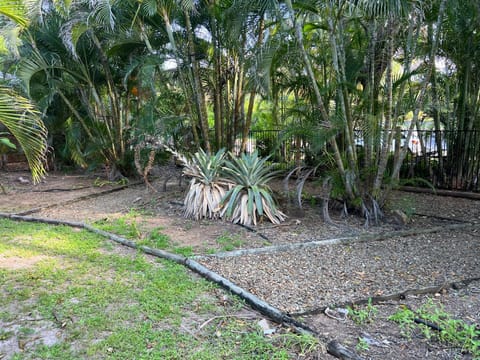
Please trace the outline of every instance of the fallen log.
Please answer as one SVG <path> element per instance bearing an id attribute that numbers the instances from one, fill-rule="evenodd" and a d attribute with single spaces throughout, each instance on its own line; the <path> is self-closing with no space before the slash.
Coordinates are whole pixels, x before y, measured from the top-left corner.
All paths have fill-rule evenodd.
<path id="1" fill-rule="evenodd" d="M 360 305 L 364 305 L 369 303 L 376 304 L 382 303 L 382 302 L 403 300 L 410 295 L 424 295 L 440 293 L 443 290 L 450 288 L 456 290 L 468 286 L 471 282 L 480 281 L 480 276 L 459 281 L 455 281 L 429 287 L 414 289 L 409 289 L 396 293 L 385 295 L 372 296 L 344 303 L 325 306 L 290 314 L 295 317 L 296 317 L 320 314 L 325 312 L 329 308 L 343 308 L 352 307 Z"/>
<path id="2" fill-rule="evenodd" d="M 256 310 L 278 323 L 286 324 L 288 326 L 294 329 L 297 333 L 313 335 L 314 336 L 318 335 L 315 331 L 303 324 L 263 301 L 253 294 L 236 285 L 227 279 L 216 273 L 211 271 L 199 263 L 191 259 L 186 259 L 185 265 L 192 270 L 241 298 Z"/>

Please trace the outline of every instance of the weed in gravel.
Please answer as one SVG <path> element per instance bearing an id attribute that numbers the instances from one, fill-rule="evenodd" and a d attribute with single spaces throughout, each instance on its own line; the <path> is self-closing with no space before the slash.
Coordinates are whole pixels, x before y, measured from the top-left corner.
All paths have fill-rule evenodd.
<path id="1" fill-rule="evenodd" d="M 462 352 L 467 352 L 471 354 L 474 359 L 480 359 L 480 328 L 475 324 L 471 324 L 459 319 L 454 319 L 451 314 L 445 311 L 441 304 L 435 304 L 431 298 L 426 303 L 415 312 L 410 309 L 403 307 L 388 319 L 398 323 L 407 337 L 411 337 L 413 330 L 418 328 L 426 339 L 434 339 L 460 348 Z"/>
<path id="2" fill-rule="evenodd" d="M 231 251 L 242 246 L 244 242 L 238 235 L 233 235 L 228 233 L 224 233 L 216 239 L 217 245 L 218 243 L 221 247 L 221 251 Z"/>
<path id="3" fill-rule="evenodd" d="M 366 339 L 359 337 L 358 340 L 358 342 L 356 346 L 356 350 L 359 352 L 365 352 L 369 350 L 369 345 Z"/>
<path id="4" fill-rule="evenodd" d="M 399 310 L 390 316 L 389 315 L 388 320 L 395 322 L 400 326 L 402 336 L 406 337 L 406 338 L 410 339 L 414 328 L 417 326 L 414 321 L 416 314 L 411 310 L 407 306 L 401 305 Z"/>
<path id="5" fill-rule="evenodd" d="M 369 298 L 368 302 L 365 306 L 361 308 L 357 307 L 347 307 L 348 311 L 348 314 L 354 322 L 360 325 L 368 322 L 372 322 L 374 318 L 378 311 L 373 304 L 371 298 Z"/>
<path id="6" fill-rule="evenodd" d="M 13 332 L 11 331 L 6 331 L 2 329 L 1 331 L 0 329 L 0 341 L 4 341 L 7 340 L 13 336 Z"/>

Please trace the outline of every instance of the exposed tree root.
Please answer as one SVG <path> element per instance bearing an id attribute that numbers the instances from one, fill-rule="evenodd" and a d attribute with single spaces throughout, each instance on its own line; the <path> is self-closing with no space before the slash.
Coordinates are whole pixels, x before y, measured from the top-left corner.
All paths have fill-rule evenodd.
<path id="1" fill-rule="evenodd" d="M 265 240 L 270 241 L 270 239 L 266 236 L 264 234 L 260 233 L 255 229 L 247 225 L 242 224 L 240 223 L 236 223 L 236 225 L 238 225 L 246 229 L 251 232 L 256 233 L 257 235 Z"/>
<path id="2" fill-rule="evenodd" d="M 449 221 L 459 223 L 470 223 L 470 221 L 466 220 L 451 218 L 440 216 L 427 214 L 419 213 L 415 212 L 414 215 L 422 217 L 426 217 L 436 219 L 445 221 Z"/>
<path id="3" fill-rule="evenodd" d="M 88 186 L 84 186 L 75 188 L 52 188 L 41 190 L 30 190 L 30 192 L 37 192 L 41 193 L 48 192 L 65 192 L 81 190 L 88 188 L 92 188 L 92 186 L 90 185 L 86 185 Z"/>
<path id="4" fill-rule="evenodd" d="M 180 255 L 174 254 L 161 250 L 139 245 L 132 241 L 111 233 L 96 228 L 87 224 L 80 222 L 65 221 L 53 219 L 24 216 L 0 213 L 0 218 L 5 218 L 13 220 L 30 222 L 43 223 L 55 225 L 64 225 L 76 228 L 81 228 L 93 232 L 120 244 L 160 258 L 166 259 L 185 266 L 196 273 L 213 282 L 230 292 L 238 296 L 253 308 L 265 316 L 278 323 L 287 326 L 297 333 L 310 335 L 315 337 L 327 344 L 327 352 L 341 359 L 363 360 L 356 353 L 340 344 L 335 340 L 331 340 L 327 339 L 311 328 L 263 301 L 251 293 L 246 291 L 220 275 L 208 269 L 194 260 Z"/>

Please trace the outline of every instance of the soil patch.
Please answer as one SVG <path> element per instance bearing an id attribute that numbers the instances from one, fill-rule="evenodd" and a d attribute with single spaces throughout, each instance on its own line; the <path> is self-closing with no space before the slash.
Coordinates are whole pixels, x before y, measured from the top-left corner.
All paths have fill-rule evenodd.
<path id="1" fill-rule="evenodd" d="M 41 255 L 37 256 L 33 256 L 26 258 L 15 256 L 5 256 L 0 254 L 0 269 L 12 270 L 16 270 L 29 268 L 35 265 L 39 262 L 48 259 L 48 257 Z"/>

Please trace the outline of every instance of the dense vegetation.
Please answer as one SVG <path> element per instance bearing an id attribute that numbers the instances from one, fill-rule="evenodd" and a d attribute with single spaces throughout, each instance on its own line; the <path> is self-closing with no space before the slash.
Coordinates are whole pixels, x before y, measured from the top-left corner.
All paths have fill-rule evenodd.
<path id="1" fill-rule="evenodd" d="M 381 190 L 396 184 L 408 147 L 402 145 L 395 129 L 404 129 L 407 144 L 417 129 L 429 128 L 435 130 L 437 154 L 443 153 L 440 130 L 450 130 L 448 157 L 439 156 L 438 162 L 450 162 L 460 184 L 464 175 L 472 172 L 479 160 L 480 137 L 465 140 L 464 131 L 479 130 L 480 74 L 478 63 L 480 48 L 480 8 L 476 0 L 387 0 L 383 1 L 363 0 L 292 1 L 240 0 L 176 1 L 172 0 L 114 1 L 28 1 L 2 1 L 1 61 L 4 84 L 34 103 L 49 133 L 48 143 L 59 161 L 84 167 L 107 166 L 112 179 L 133 170 L 134 148 L 146 158 L 166 142 L 182 152 L 196 152 L 199 148 L 211 153 L 223 148 L 245 150 L 250 129 L 281 128 L 285 133 L 300 136 L 299 144 L 309 144 L 309 159 L 316 165 L 321 164 L 322 176 L 331 189 L 331 194 L 370 218 L 377 217 L 389 191 Z M 1 121 L 8 126 L 1 111 L 9 105 L 0 101 Z M 457 155 L 465 151 L 470 154 L 459 161 Z M 2 97 L 13 96 L 1 88 Z M 297 152 L 299 162 L 305 159 Z"/>

